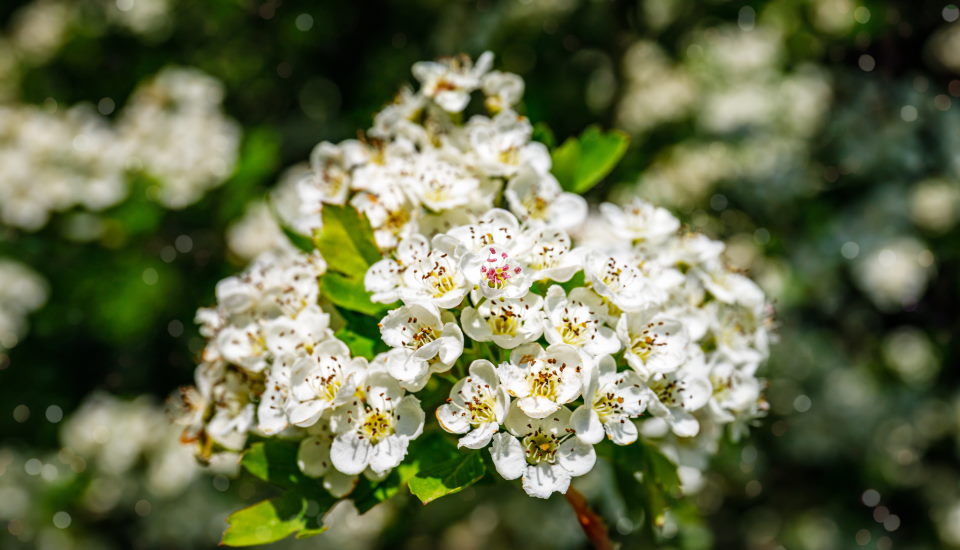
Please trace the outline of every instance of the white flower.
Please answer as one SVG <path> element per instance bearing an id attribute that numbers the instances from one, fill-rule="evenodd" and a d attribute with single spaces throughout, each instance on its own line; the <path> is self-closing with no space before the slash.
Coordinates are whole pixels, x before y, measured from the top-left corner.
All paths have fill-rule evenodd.
<path id="1" fill-rule="evenodd" d="M 646 381 L 647 411 L 653 415 L 664 419 L 670 426 L 674 434 L 680 437 L 694 437 L 699 431 L 699 422 L 692 413 L 707 404 L 712 393 L 711 385 L 702 369 L 702 358 L 694 361 L 694 365 L 666 374 L 655 374 Z"/>
<path id="2" fill-rule="evenodd" d="M 307 436 L 301 441 L 298 449 L 297 462 L 299 468 L 305 475 L 315 478 L 323 477 L 322 486 L 335 497 L 344 497 L 352 491 L 357 481 L 357 476 L 344 474 L 332 467 L 330 452 L 333 436 L 326 417 L 307 429 Z"/>
<path id="3" fill-rule="evenodd" d="M 485 105 L 491 112 L 496 113 L 511 108 L 517 104 L 523 96 L 524 88 L 524 81 L 519 75 L 497 71 L 491 71 L 482 77 L 482 89 L 486 96 Z"/>
<path id="4" fill-rule="evenodd" d="M 529 225 L 542 225 L 562 229 L 567 229 L 581 225 L 586 218 L 588 209 L 586 201 L 582 196 L 571 193 L 563 192 L 555 177 L 548 173 L 540 173 L 525 164 L 507 184 L 504 194 L 512 212 L 516 214 L 520 220 Z"/>
<path id="5" fill-rule="evenodd" d="M 634 241 L 648 241 L 659 242 L 676 232 L 679 227 L 679 222 L 668 210 L 658 207 L 636 198 L 633 202 L 623 208 L 610 203 L 604 203 L 599 206 L 601 212 L 619 236 Z"/>
<path id="6" fill-rule="evenodd" d="M 399 243 L 395 251 L 395 258 L 384 258 L 371 265 L 365 275 L 364 280 L 365 289 L 371 293 L 371 301 L 388 304 L 397 301 L 400 297 L 400 288 L 402 284 L 402 275 L 409 266 L 428 255 L 430 250 L 429 242 L 423 235 L 414 234 Z"/>
<path id="7" fill-rule="evenodd" d="M 592 356 L 596 357 L 617 352 L 621 347 L 620 342 L 612 329 L 604 325 L 599 315 L 592 307 L 596 300 L 591 299 L 592 291 L 583 287 L 573 289 L 568 297 L 560 285 L 553 285 L 549 288 L 544 304 L 544 335 L 549 344 L 567 344 L 580 349 Z"/>
<path id="8" fill-rule="evenodd" d="M 709 409 L 717 421 L 727 424 L 735 422 L 739 419 L 749 420 L 761 416 L 763 408 L 761 393 L 761 384 L 751 371 L 745 371 L 738 369 L 731 363 L 724 361 L 720 361 L 711 368 L 710 376 L 713 392 L 709 405 Z"/>
<path id="9" fill-rule="evenodd" d="M 517 258 L 510 256 L 506 250 L 492 246 L 480 252 L 472 252 L 465 255 L 461 263 L 466 280 L 478 290 L 479 294 L 488 299 L 503 298 L 513 299 L 525 296 L 532 283 L 529 272 Z"/>
<path id="10" fill-rule="evenodd" d="M 768 356 L 769 333 L 765 325 L 765 318 L 763 312 L 740 306 L 732 306 L 717 302 L 710 302 L 704 308 L 708 315 L 708 337 L 712 337 L 718 353 L 737 365 L 747 364 L 756 366 Z"/>
<path id="11" fill-rule="evenodd" d="M 657 288 L 646 278 L 640 270 L 627 262 L 625 257 L 618 255 L 611 256 L 595 253 L 589 253 L 586 259 L 584 271 L 586 279 L 597 294 L 609 301 L 609 303 L 623 311 L 636 311 L 662 303 L 666 299 L 666 295 L 661 289 Z"/>
<path id="12" fill-rule="evenodd" d="M 366 367 L 366 360 L 362 358 L 351 358 L 347 346 L 335 338 L 316 346 L 313 355 L 302 358 L 293 365 L 291 376 L 291 389 L 286 411 L 291 423 L 303 427 L 310 426 L 316 423 L 323 413 L 349 401 L 359 386 L 363 384 Z"/>
<path id="13" fill-rule="evenodd" d="M 465 307 L 461 316 L 462 328 L 471 339 L 482 342 L 492 341 L 498 346 L 505 349 L 512 349 L 520 345 L 536 341 L 541 335 L 543 330 L 542 297 L 533 293 L 529 293 L 525 296 L 517 299 L 498 298 L 485 300 L 476 307 Z"/>
<path id="14" fill-rule="evenodd" d="M 436 415 L 441 427 L 450 433 L 467 434 L 459 439 L 458 446 L 477 450 L 486 446 L 505 418 L 510 399 L 505 389 L 501 387 L 493 363 L 483 359 L 477 359 L 469 366 L 469 376 L 458 381 L 451 390 L 449 400 L 437 409 Z"/>
<path id="15" fill-rule="evenodd" d="M 257 409 L 257 429 L 265 435 L 275 435 L 288 428 L 289 422 L 285 409 L 290 390 L 290 367 L 283 365 L 275 365 L 270 371 L 264 383 L 265 388 L 260 397 L 260 402 Z"/>
<path id="16" fill-rule="evenodd" d="M 506 210 L 495 208 L 488 211 L 473 224 L 455 227 L 443 234 L 437 235 L 433 241 L 434 248 L 460 258 L 469 253 L 480 253 L 491 247 L 496 247 L 510 254 L 522 254 L 527 250 L 528 245 L 516 216 Z"/>
<path id="17" fill-rule="evenodd" d="M 329 314 L 325 313 L 318 305 L 310 305 L 303 309 L 294 317 L 278 317 L 263 323 L 262 336 L 265 345 L 275 359 L 304 352 L 312 353 L 313 345 L 333 337 L 332 333 L 329 329 Z"/>
<path id="18" fill-rule="evenodd" d="M 739 304 L 759 312 L 764 306 L 764 294 L 757 284 L 745 276 L 720 268 L 714 263 L 711 268 L 697 270 L 705 288 L 718 300 L 727 304 Z"/>
<path id="19" fill-rule="evenodd" d="M 445 155 L 423 153 L 416 158 L 410 185 L 410 193 L 425 206 L 431 210 L 440 211 L 461 207 L 470 203 L 480 184 L 477 178 L 469 173 L 463 165 L 454 162 L 453 153 L 449 153 Z"/>
<path id="20" fill-rule="evenodd" d="M 516 173 L 521 166 L 528 165 L 542 174 L 549 171 L 551 161 L 546 147 L 542 144 L 530 141 L 532 128 L 528 119 L 508 110 L 500 113 L 492 119 L 484 116 L 472 117 L 464 129 L 477 171 L 493 177 L 509 177 Z"/>
<path id="21" fill-rule="evenodd" d="M 625 346 L 624 357 L 630 366 L 639 373 L 646 377 L 659 373 L 668 373 L 677 370 L 687 358 L 687 349 L 690 343 L 688 334 L 684 326 L 679 321 L 657 313 L 653 310 L 622 314 L 616 328 L 618 336 Z"/>
<path id="22" fill-rule="evenodd" d="M 443 109 L 449 112 L 461 112 L 469 102 L 471 92 L 479 88 L 481 77 L 490 70 L 493 62 L 493 54 L 485 51 L 477 60 L 475 65 L 469 58 L 461 57 L 443 59 L 439 62 L 425 61 L 414 64 L 412 71 L 414 75 L 421 84 L 420 93 L 432 99 Z"/>
<path id="23" fill-rule="evenodd" d="M 517 347 L 510 355 L 510 362 L 501 364 L 497 369 L 500 380 L 511 396 L 518 398 L 516 404 L 529 416 L 535 418 L 543 418 L 557 411 L 561 406 L 574 400 L 579 396 L 582 388 L 582 377 L 592 365 L 586 365 L 584 359 L 573 346 L 561 344 L 550 345 L 545 351 L 537 342 Z"/>
<path id="24" fill-rule="evenodd" d="M 583 269 L 583 249 L 579 248 L 571 250 L 571 240 L 565 231 L 546 227 L 531 230 L 526 239 L 531 243 L 530 249 L 522 258 L 531 272 L 531 278 L 536 281 L 549 280 L 560 282 L 567 282 L 579 271 Z"/>
<path id="25" fill-rule="evenodd" d="M 541 419 L 528 418 L 515 404 L 510 408 L 505 424 L 510 433 L 494 434 L 490 452 L 496 468 L 501 477 L 509 480 L 522 477 L 522 486 L 528 495 L 540 498 L 547 498 L 554 492 L 566 493 L 572 477 L 584 475 L 592 469 L 596 461 L 596 455 L 592 445 L 586 444 L 573 435 L 569 426 L 570 410 L 564 407 Z"/>
<path id="26" fill-rule="evenodd" d="M 252 401 L 252 390 L 249 379 L 238 370 L 221 367 L 217 369 L 222 373 L 211 390 L 211 397 L 210 401 L 213 405 L 213 413 L 211 418 L 207 421 L 206 432 L 214 441 L 229 450 L 242 450 L 246 442 L 248 432 L 254 426 L 255 412 L 255 407 Z"/>
<path id="27" fill-rule="evenodd" d="M 419 210 L 401 190 L 394 186 L 388 186 L 376 193 L 364 192 L 358 193 L 350 200 L 350 204 L 367 217 L 373 229 L 377 246 L 382 250 L 387 250 L 395 247 L 399 241 L 411 235 L 416 229 L 416 219 L 419 214 Z"/>
<path id="28" fill-rule="evenodd" d="M 395 380 L 384 372 L 373 372 L 368 376 L 366 384 L 354 399 L 337 410 L 331 420 L 331 425 L 336 434 L 330 452 L 332 464 L 340 472 L 349 475 L 355 475 L 369 469 L 372 474 L 379 476 L 384 475 L 400 464 L 406 454 L 409 441 L 418 437 L 422 432 L 425 416 L 418 399 L 411 395 L 406 395 Z"/>
<path id="29" fill-rule="evenodd" d="M 611 356 L 605 356 L 599 361 L 598 368 L 591 372 L 583 394 L 585 403 L 573 411 L 570 419 L 571 427 L 577 432 L 577 437 L 586 443 L 596 444 L 603 440 L 604 432 L 616 445 L 626 445 L 636 441 L 638 433 L 637 428 L 631 419 L 643 413 L 646 408 L 646 394 L 642 380 L 637 374 L 631 371 L 617 372 L 615 362 Z"/>
<path id="30" fill-rule="evenodd" d="M 399 290 L 399 295 L 402 301 L 407 304 L 421 303 L 441 308 L 452 308 L 460 304 L 468 291 L 468 283 L 463 274 L 458 263 L 449 253 L 434 250 L 413 263 L 403 272 L 402 285 Z"/>
<path id="31" fill-rule="evenodd" d="M 405 354 L 397 354 L 398 359 L 402 357 L 403 361 L 395 360 L 388 363 L 389 373 L 400 382 L 413 382 L 429 375 L 430 371 L 429 361 L 435 358 L 444 365 L 451 366 L 462 355 L 464 343 L 463 333 L 448 310 L 441 313 L 434 308 L 415 304 L 401 307 L 391 311 L 382 319 L 379 325 L 383 341 L 389 346 L 404 350 Z"/>

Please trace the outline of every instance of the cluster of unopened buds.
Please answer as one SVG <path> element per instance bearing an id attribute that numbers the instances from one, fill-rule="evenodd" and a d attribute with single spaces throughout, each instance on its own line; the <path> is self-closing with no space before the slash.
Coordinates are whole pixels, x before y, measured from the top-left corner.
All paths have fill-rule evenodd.
<path id="1" fill-rule="evenodd" d="M 531 123 L 513 110 L 522 95 L 523 81 L 515 75 L 489 71 L 493 56 L 484 53 L 475 64 L 463 58 L 414 65 L 419 91 L 405 90 L 377 116 L 364 141 L 319 144 L 311 157 L 312 170 L 297 186 L 294 207 L 276 209 L 295 231 L 308 235 L 322 231 L 324 205 L 351 205 L 369 220 L 382 259 L 369 266 L 363 282 L 372 302 L 391 305 L 377 325 L 385 351 L 360 358 L 334 334 L 334 325 L 344 321 L 323 296 L 318 283 L 329 267 L 319 253 L 296 252 L 288 245 L 262 255 L 244 272 L 217 285 L 217 305 L 197 314 L 207 341 L 195 387 L 181 390 L 181 422 L 203 458 L 244 450 L 249 433 L 300 440 L 299 468 L 336 495 L 350 494 L 359 475 L 380 480 L 404 461 L 410 442 L 435 426 L 458 437 L 459 448 L 488 451 L 499 475 L 519 479 L 528 495 L 545 498 L 567 490 L 572 478 L 588 473 L 598 460 L 594 447 L 606 439 L 617 445 L 632 445 L 642 435 L 678 463 L 686 482 L 700 466 L 688 449 L 710 453 L 726 430 L 735 435 L 765 411 L 757 368 L 767 356 L 769 313 L 762 291 L 747 278 L 726 268 L 721 259 L 723 244 L 684 229 L 668 211 L 639 200 L 624 206 L 604 204 L 593 214 L 582 197 L 564 191 L 551 173 L 551 156 L 544 145 L 531 140 Z M 478 89 L 490 115 L 461 115 Z M 450 383 L 449 396 L 424 410 L 421 398 Z"/>

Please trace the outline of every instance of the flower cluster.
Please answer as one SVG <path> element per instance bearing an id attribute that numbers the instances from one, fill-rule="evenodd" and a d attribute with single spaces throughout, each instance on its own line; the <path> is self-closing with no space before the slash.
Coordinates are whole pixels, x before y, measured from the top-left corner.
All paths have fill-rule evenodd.
<path id="1" fill-rule="evenodd" d="M 485 54 L 474 63 L 463 58 L 414 65 L 419 91 L 405 90 L 378 115 L 365 140 L 318 144 L 311 157 L 312 169 L 296 186 L 300 208 L 290 222 L 298 232 L 322 232 L 324 205 L 350 205 L 367 216 L 383 258 L 368 268 L 363 281 L 372 301 L 389 305 L 378 325 L 385 352 L 358 358 L 331 331 L 334 311 L 317 305 L 326 263 L 317 255 L 278 249 L 264 253 L 244 274 L 221 281 L 217 289 L 218 305 L 197 315 L 208 342 L 197 375 L 197 387 L 183 390 L 179 401 L 188 439 L 198 442 L 201 455 L 242 448 L 248 432 L 300 438 L 299 467 L 337 495 L 348 494 L 358 474 L 380 479 L 403 461 L 409 443 L 424 431 L 426 414 L 416 394 L 450 380 L 449 397 L 432 411 L 440 428 L 459 437 L 459 447 L 488 451 L 501 477 L 519 479 L 528 495 L 544 498 L 567 489 L 572 478 L 588 473 L 597 461 L 594 446 L 607 439 L 620 446 L 636 442 L 642 422 L 659 422 L 680 440 L 697 437 L 702 425 L 742 427 L 765 412 L 757 368 L 766 357 L 769 336 L 768 309 L 762 291 L 747 278 L 726 268 L 721 259 L 723 244 L 684 230 L 670 212 L 637 199 L 623 207 L 605 203 L 584 229 L 588 207 L 581 197 L 564 191 L 550 172 L 551 158 L 544 146 L 531 140 L 531 123 L 513 110 L 524 88 L 518 76 L 489 71 L 492 56 Z M 461 119 L 473 93 L 480 90 L 489 114 Z"/>
<path id="2" fill-rule="evenodd" d="M 152 198 L 170 208 L 180 208 L 196 201 L 207 191 L 225 180 L 235 164 L 240 135 L 238 126 L 221 112 L 222 88 L 216 80 L 195 70 L 172 68 L 164 70 L 136 91 L 115 126 L 88 107 L 80 105 L 66 110 L 49 109 L 26 105 L 0 105 L 0 223 L 31 231 L 44 227 L 52 213 L 79 207 L 96 211 L 115 205 L 127 196 L 130 172 L 145 172 L 156 184 L 150 191 Z"/>
<path id="3" fill-rule="evenodd" d="M 48 293 L 46 281 L 39 275 L 24 265 L 16 261 L 0 257 L 0 365 L 3 361 L 3 352 L 14 347 L 26 331 L 26 318 L 30 313 L 43 305 L 47 301 Z"/>

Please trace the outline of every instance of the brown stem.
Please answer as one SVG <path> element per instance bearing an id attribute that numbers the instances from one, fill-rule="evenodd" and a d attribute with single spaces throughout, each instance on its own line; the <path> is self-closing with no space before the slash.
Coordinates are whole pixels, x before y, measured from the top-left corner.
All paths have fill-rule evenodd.
<path id="1" fill-rule="evenodd" d="M 575 512 L 578 522 L 583 530 L 592 547 L 596 550 L 613 550 L 613 546 L 610 540 L 607 528 L 602 518 L 591 509 L 585 497 L 571 486 L 565 494 L 567 500 Z"/>

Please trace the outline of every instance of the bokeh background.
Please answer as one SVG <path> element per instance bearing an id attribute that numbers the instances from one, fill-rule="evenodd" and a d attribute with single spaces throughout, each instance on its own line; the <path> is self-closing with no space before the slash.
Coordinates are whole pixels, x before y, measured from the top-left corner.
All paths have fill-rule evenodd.
<path id="1" fill-rule="evenodd" d="M 632 134 L 631 148 L 620 167 L 589 196 L 594 201 L 638 195 L 671 208 L 690 226 L 728 241 L 727 260 L 756 278 L 776 303 L 779 341 L 765 370 L 771 413 L 745 443 L 725 445 L 700 489 L 669 517 L 659 548 L 833 549 L 960 548 L 960 254 L 960 7 L 943 1 L 791 0 L 740 2 L 717 0 L 589 0 L 329 2 L 298 0 L 6 0 L 0 11 L 0 548 L 185 549 L 215 547 L 227 513 L 253 500 L 262 488 L 226 467 L 200 472 L 165 420 L 162 401 L 174 388 L 191 381 L 195 355 L 203 345 L 192 322 L 196 307 L 212 303 L 215 281 L 238 270 L 272 238 L 263 196 L 320 141 L 352 138 L 410 77 L 413 62 L 456 53 L 496 52 L 498 69 L 519 73 L 527 81 L 523 112 L 564 139 L 594 122 Z M 426 508 L 401 496 L 359 518 L 348 506 L 335 509 L 332 531 L 312 540 L 282 542 L 277 548 L 583 548 L 586 542 L 562 498 L 542 502 L 481 485 Z M 600 481 L 587 478 L 581 486 L 627 549 L 643 546 Z"/>

